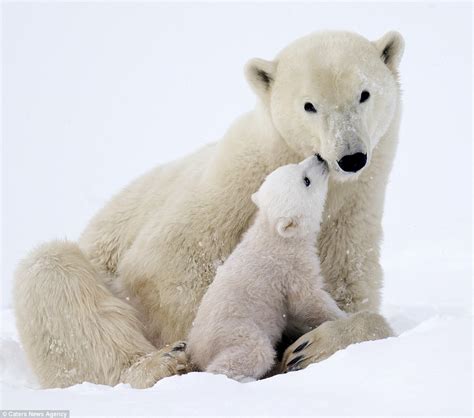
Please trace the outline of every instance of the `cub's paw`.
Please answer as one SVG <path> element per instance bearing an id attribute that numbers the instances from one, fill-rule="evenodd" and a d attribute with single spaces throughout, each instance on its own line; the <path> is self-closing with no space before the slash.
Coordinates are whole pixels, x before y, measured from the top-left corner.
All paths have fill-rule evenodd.
<path id="1" fill-rule="evenodd" d="M 152 386 L 161 379 L 174 375 L 186 373 L 192 369 L 186 354 L 186 343 L 181 341 L 171 345 L 167 346 L 162 349 L 145 355 L 141 357 L 130 367 L 123 372 L 121 376 L 121 383 L 128 383 L 134 388 L 147 388 Z"/>

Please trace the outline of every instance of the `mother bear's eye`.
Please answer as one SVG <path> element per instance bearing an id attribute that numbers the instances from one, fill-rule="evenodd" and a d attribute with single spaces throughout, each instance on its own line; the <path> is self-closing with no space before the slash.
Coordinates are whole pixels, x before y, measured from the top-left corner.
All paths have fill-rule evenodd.
<path id="1" fill-rule="evenodd" d="M 317 113 L 317 111 L 315 107 L 312 103 L 308 102 L 307 101 L 304 105 L 304 108 L 306 112 L 315 113 Z"/>
<path id="2" fill-rule="evenodd" d="M 360 98 L 360 103 L 364 103 L 366 101 L 370 98 L 370 93 L 368 91 L 364 90 L 365 91 L 362 91 Z"/>
<path id="3" fill-rule="evenodd" d="M 311 183 L 310 179 L 308 177 L 304 177 L 304 180 L 303 178 L 306 187 L 309 187 Z"/>

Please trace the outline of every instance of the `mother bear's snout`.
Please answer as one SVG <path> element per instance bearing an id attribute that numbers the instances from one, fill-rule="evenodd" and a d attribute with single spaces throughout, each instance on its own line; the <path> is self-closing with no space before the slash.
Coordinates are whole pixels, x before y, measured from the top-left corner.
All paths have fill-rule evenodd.
<path id="1" fill-rule="evenodd" d="M 354 173 L 359 171 L 366 165 L 367 159 L 367 154 L 359 152 L 350 155 L 346 155 L 337 162 L 339 166 L 343 171 L 348 172 Z"/>

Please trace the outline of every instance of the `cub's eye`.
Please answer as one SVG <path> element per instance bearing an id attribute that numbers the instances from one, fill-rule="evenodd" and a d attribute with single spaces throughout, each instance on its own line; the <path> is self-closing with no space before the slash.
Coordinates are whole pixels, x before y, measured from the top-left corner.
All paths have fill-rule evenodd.
<path id="1" fill-rule="evenodd" d="M 304 104 L 304 108 L 306 112 L 313 113 L 317 113 L 317 111 L 313 104 L 309 102 L 307 102 Z"/>
<path id="2" fill-rule="evenodd" d="M 308 177 L 304 177 L 304 180 L 303 178 L 306 187 L 309 187 L 311 183 L 310 179 Z"/>
<path id="3" fill-rule="evenodd" d="M 364 103 L 366 101 L 370 98 L 370 93 L 368 91 L 364 90 L 365 91 L 362 91 L 360 98 L 360 103 Z"/>

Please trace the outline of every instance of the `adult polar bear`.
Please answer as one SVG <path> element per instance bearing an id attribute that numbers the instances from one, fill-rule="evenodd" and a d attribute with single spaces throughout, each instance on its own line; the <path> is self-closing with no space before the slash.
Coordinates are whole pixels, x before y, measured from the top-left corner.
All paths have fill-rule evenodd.
<path id="1" fill-rule="evenodd" d="M 342 309 L 355 315 L 327 323 L 304 335 L 285 351 L 282 370 L 298 355 L 300 368 L 319 360 L 352 343 L 390 336 L 392 330 L 378 313 L 382 276 L 379 255 L 384 194 L 398 139 L 400 100 L 397 70 L 403 51 L 404 40 L 397 32 L 390 32 L 374 43 L 348 32 L 320 32 L 297 40 L 282 51 L 274 61 L 251 59 L 246 68 L 247 79 L 259 98 L 256 108 L 235 121 L 221 141 L 206 146 L 189 156 L 155 169 L 134 182 L 111 200 L 89 224 L 78 244 L 59 241 L 41 245 L 21 263 L 17 271 L 14 292 L 17 322 L 22 342 L 30 362 L 43 387 L 62 387 L 85 381 L 111 385 L 125 381 L 136 387 L 152 386 L 159 379 L 187 368 L 183 345 L 174 342 L 184 339 L 191 325 L 201 299 L 214 276 L 216 266 L 230 254 L 249 224 L 255 209 L 250 199 L 268 173 L 282 165 L 297 162 L 317 152 L 329 163 L 331 178 L 318 247 L 327 288 Z"/>

